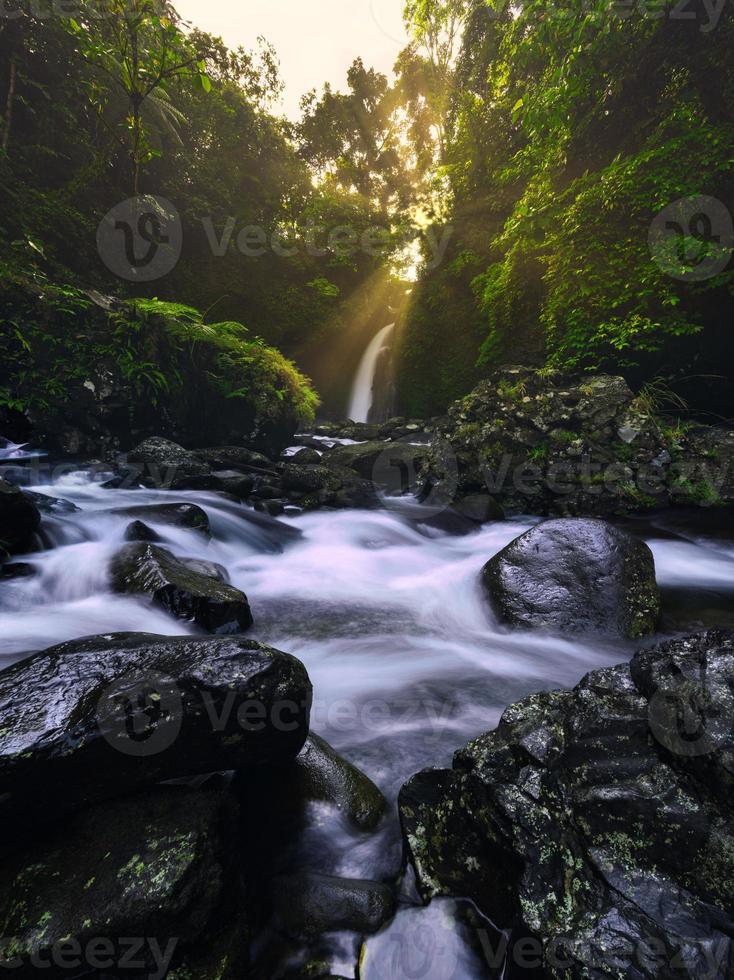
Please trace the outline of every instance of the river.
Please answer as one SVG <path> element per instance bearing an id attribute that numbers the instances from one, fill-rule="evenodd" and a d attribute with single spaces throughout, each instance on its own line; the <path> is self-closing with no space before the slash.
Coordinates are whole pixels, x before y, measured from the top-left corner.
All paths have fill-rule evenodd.
<path id="1" fill-rule="evenodd" d="M 296 655 L 306 664 L 315 688 L 312 727 L 370 776 L 393 801 L 403 780 L 423 767 L 450 765 L 452 752 L 470 738 L 495 726 L 505 706 L 536 690 L 574 685 L 588 670 L 629 659 L 635 645 L 620 641 L 584 640 L 508 631 L 498 626 L 479 589 L 478 574 L 483 564 L 535 521 L 531 517 L 490 524 L 470 535 L 458 537 L 420 527 L 394 510 L 319 512 L 253 525 L 246 508 L 214 493 L 104 489 L 104 474 L 78 470 L 35 490 L 72 502 L 79 510 L 45 517 L 46 534 L 55 547 L 20 559 L 36 566 L 36 576 L 0 581 L 0 662 L 5 666 L 31 652 L 70 639 L 98 633 L 137 631 L 174 635 L 194 630 L 151 606 L 147 600 L 113 595 L 108 584 L 108 562 L 120 547 L 130 518 L 112 509 L 178 500 L 199 504 L 209 514 L 213 538 L 146 519 L 175 554 L 215 561 L 226 567 L 233 584 L 248 594 L 256 621 L 250 635 Z M 666 607 L 663 631 L 668 634 L 714 625 L 734 625 L 734 541 L 727 537 L 725 516 L 670 513 L 633 523 L 653 548 Z M 331 833 L 332 872 L 366 878 L 388 873 L 400 862 L 396 819 L 375 842 Z M 278 544 L 283 523 L 302 533 L 281 549 Z M 323 868 L 322 852 L 315 863 Z"/>

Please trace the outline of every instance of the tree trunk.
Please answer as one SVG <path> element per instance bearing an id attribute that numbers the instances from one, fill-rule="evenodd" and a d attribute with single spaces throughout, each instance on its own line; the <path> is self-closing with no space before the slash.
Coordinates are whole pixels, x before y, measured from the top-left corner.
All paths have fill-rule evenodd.
<path id="1" fill-rule="evenodd" d="M 132 156 L 133 196 L 139 196 L 140 171 L 140 156 L 141 134 L 142 121 L 141 117 L 140 106 L 135 102 L 133 108 Z"/>
<path id="2" fill-rule="evenodd" d="M 10 67 L 9 84 L 5 112 L 5 124 L 3 133 L 2 146 L 3 151 L 7 154 L 9 144 L 12 126 L 13 112 L 17 74 L 17 61 L 14 55 L 11 58 Z"/>

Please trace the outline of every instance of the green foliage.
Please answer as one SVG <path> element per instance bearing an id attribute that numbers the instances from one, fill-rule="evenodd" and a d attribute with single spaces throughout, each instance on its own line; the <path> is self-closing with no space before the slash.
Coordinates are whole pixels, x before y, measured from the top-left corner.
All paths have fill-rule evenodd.
<path id="1" fill-rule="evenodd" d="M 722 8 L 715 17 L 698 5 L 683 19 L 672 3 L 662 3 L 653 13 L 642 3 L 623 13 L 603 0 L 574 0 L 559 7 L 557 0 L 525 0 L 517 5 L 475 3 L 467 15 L 462 50 L 449 82 L 453 95 L 447 114 L 447 138 L 442 170 L 450 186 L 450 218 L 464 244 L 478 254 L 479 265 L 472 284 L 475 304 L 485 321 L 484 336 L 473 352 L 484 372 L 501 363 L 548 364 L 562 369 L 613 370 L 644 380 L 664 367 L 673 375 L 730 357 L 731 345 L 724 323 L 734 311 L 734 268 L 699 282 L 672 276 L 648 242 L 652 221 L 668 204 L 702 195 L 712 196 L 730 208 L 734 195 L 734 128 L 725 106 L 734 95 L 734 13 Z M 685 237 L 670 244 L 677 255 L 710 248 L 684 228 Z M 483 243 L 465 235 L 468 215 L 484 215 L 486 232 Z M 445 2 L 412 3 L 413 16 L 441 18 Z M 441 270 L 423 276 L 418 291 L 430 295 L 446 274 Z"/>
<path id="2" fill-rule="evenodd" d="M 6 265 L 0 267 L 0 322 L 4 326 L 0 334 L 0 405 L 42 416 L 79 397 L 104 397 L 104 391 L 123 397 L 140 425 L 145 415 L 162 413 L 175 420 L 178 428 L 191 434 L 228 425 L 246 433 L 249 428 L 312 423 L 319 400 L 307 380 L 285 356 L 250 334 L 240 323 L 205 324 L 197 310 L 185 305 L 148 299 L 114 303 L 111 309 L 103 309 L 77 287 L 53 284 L 37 273 L 23 273 Z"/>

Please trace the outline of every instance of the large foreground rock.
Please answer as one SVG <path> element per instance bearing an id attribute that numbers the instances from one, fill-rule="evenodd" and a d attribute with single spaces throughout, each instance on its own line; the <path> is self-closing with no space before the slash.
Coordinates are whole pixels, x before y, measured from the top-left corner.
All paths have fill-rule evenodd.
<path id="1" fill-rule="evenodd" d="M 176 786 L 148 791 L 121 802 L 99 804 L 48 831 L 43 838 L 5 858 L 0 873 L 0 920 L 3 930 L 0 945 L 0 963 L 15 977 L 83 975 L 100 968 L 108 976 L 123 976 L 137 962 L 136 976 L 163 978 L 167 970 L 199 946 L 209 946 L 218 928 L 218 918 L 236 878 L 236 807 L 229 795 L 218 791 L 193 792 Z M 246 953 L 248 936 L 244 929 L 239 944 Z"/>
<path id="2" fill-rule="evenodd" d="M 519 627 L 557 632 L 615 632 L 633 639 L 653 633 L 659 620 L 661 606 L 652 552 L 643 541 L 603 521 L 590 519 L 561 519 L 540 524 L 518 538 L 487 563 L 482 572 L 482 582 L 500 621 Z"/>
<path id="3" fill-rule="evenodd" d="M 258 643 L 240 638 L 167 638 L 144 634 L 117 634 L 64 643 L 0 672 L 0 815 L 6 820 L 46 820 L 83 804 L 127 794 L 137 788 L 168 779 L 254 765 L 284 763 L 298 755 L 308 734 L 311 686 L 304 666 L 294 658 Z"/>
<path id="4" fill-rule="evenodd" d="M 726 978 L 734 975 L 734 828 L 730 817 L 734 774 L 734 632 L 713 632 L 642 651 L 628 664 L 592 672 L 573 691 L 541 693 L 508 708 L 496 730 L 481 736 L 456 753 L 453 770 L 427 771 L 412 778 L 401 791 L 401 819 L 422 896 L 451 895 L 471 898 L 499 927 L 516 926 L 534 933 L 547 976 L 565 980 L 629 977 L 638 980 Z"/>
<path id="5" fill-rule="evenodd" d="M 20 489 L 0 478 L 0 560 L 8 553 L 17 553 L 31 547 L 33 536 L 40 526 L 41 516 L 38 507 Z"/>
<path id="6" fill-rule="evenodd" d="M 153 602 L 177 618 L 193 622 L 208 632 L 223 634 L 243 632 L 252 625 L 253 619 L 246 595 L 224 581 L 221 571 L 215 566 L 197 560 L 176 558 L 165 549 L 149 543 L 137 543 L 126 546 L 114 558 L 111 568 L 112 588 L 118 593 L 149 595 Z"/>

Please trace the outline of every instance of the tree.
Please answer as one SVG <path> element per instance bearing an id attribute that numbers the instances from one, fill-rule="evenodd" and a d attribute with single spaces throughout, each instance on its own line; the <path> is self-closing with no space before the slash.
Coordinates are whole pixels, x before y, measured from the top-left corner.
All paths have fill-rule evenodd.
<path id="1" fill-rule="evenodd" d="M 97 5 L 83 7 L 79 20 L 71 18 L 67 22 L 70 30 L 78 39 L 83 55 L 108 77 L 114 90 L 120 91 L 126 102 L 125 126 L 128 134 L 130 164 L 133 195 L 140 193 L 141 166 L 155 155 L 149 139 L 145 118 L 147 110 L 156 116 L 160 124 L 172 130 L 182 119 L 170 100 L 168 88 L 175 79 L 189 78 L 206 90 L 211 86 L 205 63 L 183 30 L 181 21 L 168 0 L 108 0 L 102 16 Z"/>
<path id="2" fill-rule="evenodd" d="M 401 57 L 399 64 L 404 75 L 413 80 L 413 92 L 417 95 L 415 80 L 422 74 L 421 96 L 430 116 L 430 125 L 434 131 L 442 159 L 446 146 L 446 126 L 449 115 L 449 109 L 454 93 L 454 68 L 462 43 L 464 26 L 475 3 L 470 0 L 405 0 L 403 16 L 412 36 L 413 44 Z"/>
<path id="3" fill-rule="evenodd" d="M 364 66 L 359 57 L 348 70 L 348 93 L 334 92 L 327 83 L 320 98 L 314 90 L 301 100 L 303 116 L 298 132 L 302 156 L 322 177 L 328 175 L 337 186 L 345 190 L 355 190 L 383 211 L 406 206 L 409 189 L 405 182 L 400 149 L 400 128 L 396 113 L 398 106 L 396 94 L 384 75 Z"/>

